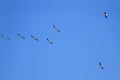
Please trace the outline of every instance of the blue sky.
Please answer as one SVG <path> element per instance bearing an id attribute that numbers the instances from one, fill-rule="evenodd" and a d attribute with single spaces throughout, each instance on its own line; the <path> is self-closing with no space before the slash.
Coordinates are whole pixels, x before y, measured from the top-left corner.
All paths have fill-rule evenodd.
<path id="1" fill-rule="evenodd" d="M 114 80 L 118 80 L 120 79 L 119 75 L 120 71 L 119 66 L 120 68 L 120 62 L 119 64 L 120 58 L 120 29 L 119 24 L 120 18 L 119 13 L 120 15 L 120 9 L 119 0 L 111 0 L 107 1 L 101 0 L 0 0 L 0 33 L 10 37 L 10 40 L 5 40 L 0 36 L 0 45 L 1 43 L 0 50 L 0 80 Z M 38 42 L 31 39 L 30 35 L 35 35 L 41 40 Z M 23 34 L 26 38 L 26 40 L 21 39 L 17 36 L 17 32 Z M 101 70 L 98 65 L 99 61 L 103 63 L 105 69 Z M 55 31 L 52 26 L 55 25 L 62 31 L 60 33 Z M 53 45 L 47 43 L 46 38 L 50 38 L 54 43 Z M 109 15 L 107 19 L 103 16 L 104 11 L 107 11 Z"/>

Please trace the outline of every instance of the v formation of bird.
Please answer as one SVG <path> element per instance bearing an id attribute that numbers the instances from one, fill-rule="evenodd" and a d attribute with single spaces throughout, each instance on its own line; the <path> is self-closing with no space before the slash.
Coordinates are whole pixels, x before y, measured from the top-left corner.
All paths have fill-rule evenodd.
<path id="1" fill-rule="evenodd" d="M 26 39 L 27 38 L 23 35 L 19 33 L 17 33 L 17 36 L 22 39 Z M 33 35 L 30 35 L 31 38 L 36 41 L 39 41 L 39 38 Z M 1 35 L 2 38 L 6 40 L 10 40 L 10 38 L 9 37 L 5 35 Z M 58 32 L 60 32 L 60 31 L 54 24 L 53 26 L 54 30 Z M 53 44 L 53 42 L 48 38 L 46 38 L 46 39 L 49 44 Z"/>

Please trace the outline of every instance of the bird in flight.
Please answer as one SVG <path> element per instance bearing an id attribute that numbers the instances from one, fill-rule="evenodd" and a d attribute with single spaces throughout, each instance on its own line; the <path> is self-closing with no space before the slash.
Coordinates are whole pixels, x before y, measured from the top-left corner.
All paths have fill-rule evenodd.
<path id="1" fill-rule="evenodd" d="M 2 39 L 3 38 L 7 40 L 10 40 L 10 38 L 4 35 L 2 35 Z"/>
<path id="2" fill-rule="evenodd" d="M 50 39 L 47 38 L 46 41 L 47 39 L 48 43 L 53 44 L 52 40 L 51 42 Z"/>
<path id="3" fill-rule="evenodd" d="M 104 12 L 104 16 L 107 18 L 108 17 L 108 13 L 106 12 Z"/>
<path id="4" fill-rule="evenodd" d="M 24 36 L 18 33 L 17 34 L 18 36 L 23 39 L 26 39 Z"/>
<path id="5" fill-rule="evenodd" d="M 53 27 L 57 32 L 61 32 L 54 24 Z"/>
<path id="6" fill-rule="evenodd" d="M 99 62 L 99 65 L 101 69 L 105 69 L 104 68 L 101 62 Z"/>
<path id="7" fill-rule="evenodd" d="M 36 37 L 32 35 L 31 34 L 31 38 L 34 40 L 38 41 L 40 40 Z"/>

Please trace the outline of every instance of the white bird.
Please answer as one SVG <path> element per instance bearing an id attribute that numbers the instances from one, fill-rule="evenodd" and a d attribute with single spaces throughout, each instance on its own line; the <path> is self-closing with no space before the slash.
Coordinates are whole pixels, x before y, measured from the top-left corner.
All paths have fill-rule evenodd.
<path id="1" fill-rule="evenodd" d="M 26 39 L 24 36 L 18 33 L 17 34 L 18 36 L 23 39 Z"/>
<path id="2" fill-rule="evenodd" d="M 57 32 L 61 32 L 54 24 L 53 27 Z"/>
<path id="3" fill-rule="evenodd" d="M 47 38 L 46 41 L 47 39 L 48 43 L 53 44 L 52 40 L 51 42 L 50 39 Z"/>
<path id="4" fill-rule="evenodd" d="M 104 12 L 104 16 L 107 18 L 108 17 L 108 13 L 106 12 Z"/>
<path id="5" fill-rule="evenodd" d="M 7 40 L 10 40 L 10 38 L 4 35 L 2 35 L 3 38 Z"/>
<path id="6" fill-rule="evenodd" d="M 31 34 L 31 38 L 34 40 L 39 41 L 39 39 L 37 38 L 32 35 Z"/>
<path id="7" fill-rule="evenodd" d="M 99 62 L 99 65 L 101 69 L 105 69 L 104 68 L 101 62 Z"/>

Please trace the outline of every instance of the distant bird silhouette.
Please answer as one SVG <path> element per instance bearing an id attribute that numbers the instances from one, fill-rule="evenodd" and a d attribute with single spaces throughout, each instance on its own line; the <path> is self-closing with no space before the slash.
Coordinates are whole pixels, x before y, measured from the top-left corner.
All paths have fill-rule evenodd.
<path id="1" fill-rule="evenodd" d="M 104 16 L 107 18 L 108 17 L 108 13 L 106 12 L 104 12 Z"/>
<path id="2" fill-rule="evenodd" d="M 99 65 L 101 69 L 105 69 L 104 68 L 101 62 L 99 62 Z"/>
<path id="3" fill-rule="evenodd" d="M 18 36 L 23 39 L 26 39 L 24 36 L 18 33 L 17 34 Z"/>
<path id="4" fill-rule="evenodd" d="M 52 40 L 51 42 L 50 39 L 47 38 L 46 41 L 47 39 L 48 43 L 53 44 Z"/>
<path id="5" fill-rule="evenodd" d="M 39 39 L 32 35 L 31 34 L 31 38 L 34 40 L 39 41 Z"/>
<path id="6" fill-rule="evenodd" d="M 10 40 L 10 38 L 4 35 L 2 35 L 2 37 L 3 39 Z"/>
<path id="7" fill-rule="evenodd" d="M 57 32 L 61 32 L 54 24 L 53 27 Z"/>

